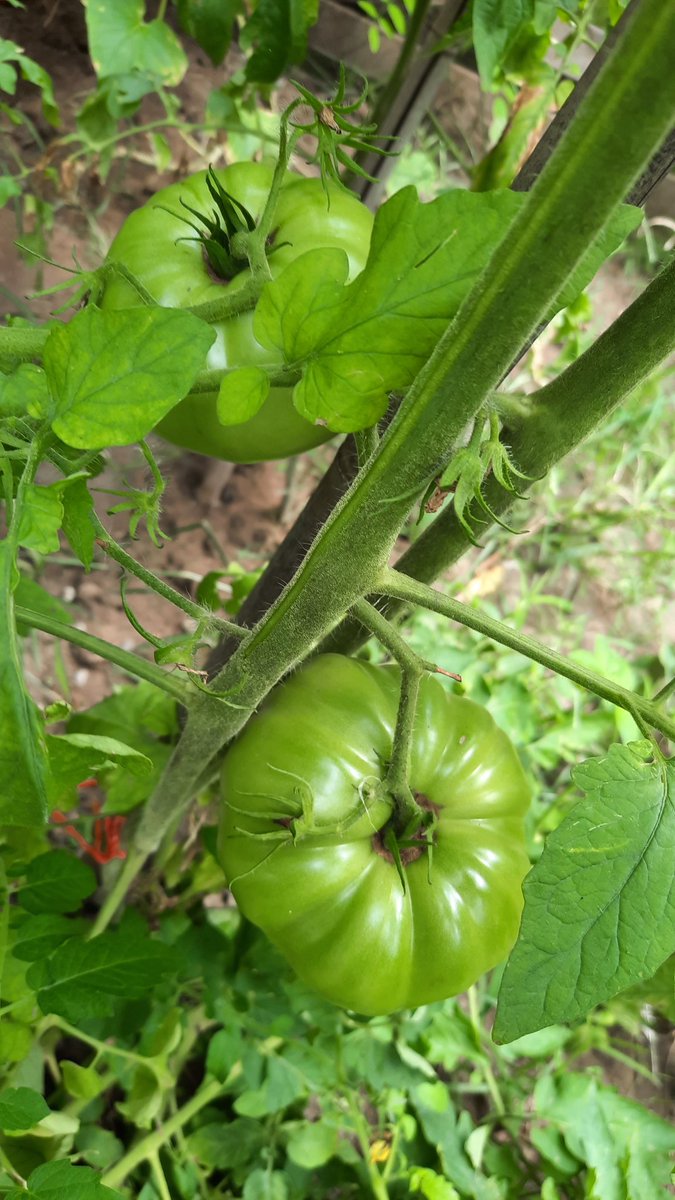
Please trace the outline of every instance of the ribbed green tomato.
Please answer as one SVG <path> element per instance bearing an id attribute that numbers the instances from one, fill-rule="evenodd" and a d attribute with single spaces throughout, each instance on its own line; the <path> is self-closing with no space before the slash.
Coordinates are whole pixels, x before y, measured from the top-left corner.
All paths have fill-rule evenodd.
<path id="1" fill-rule="evenodd" d="M 122 263 L 133 273 L 162 307 L 186 307 L 221 298 L 225 287 L 232 295 L 251 279 L 248 267 L 226 282 L 215 277 L 198 242 L 184 239 L 192 234 L 180 215 L 190 216 L 180 201 L 206 214 L 212 214 L 215 205 L 206 185 L 206 172 L 200 172 L 160 191 L 128 217 L 109 249 L 108 261 Z M 234 462 L 251 462 L 285 457 L 313 447 L 333 436 L 329 430 L 306 421 L 293 407 L 290 388 L 275 387 L 258 413 L 243 425 L 223 426 L 217 418 L 215 391 L 184 398 L 158 425 L 156 432 L 179 446 Z M 336 186 L 329 188 L 329 198 L 320 180 L 300 177 L 289 172 L 280 192 L 272 234 L 269 264 L 274 278 L 294 259 L 316 248 L 340 248 L 348 255 L 350 279 L 363 268 L 368 254 L 373 216 L 355 196 Z M 253 313 L 246 312 L 214 326 L 218 335 L 204 366 L 209 370 L 274 364 L 279 357 L 259 344 L 253 334 Z M 239 163 L 215 172 L 220 184 L 257 219 L 262 214 L 274 171 L 269 164 Z M 104 308 L 126 308 L 139 305 L 138 293 L 120 276 L 107 285 L 102 303 Z"/>
<path id="2" fill-rule="evenodd" d="M 406 889 L 383 839 L 392 813 L 388 801 L 372 798 L 372 783 L 383 779 L 391 756 L 400 682 L 398 668 L 375 666 L 337 655 L 318 657 L 274 690 L 226 755 L 222 774 L 223 800 L 218 852 L 230 887 L 243 913 L 272 939 L 302 979 L 335 1003 L 365 1014 L 380 1014 L 449 997 L 462 991 L 508 955 L 517 935 L 522 905 L 521 884 L 528 867 L 522 822 L 529 802 L 528 785 L 514 748 L 483 707 L 449 693 L 432 677 L 421 682 L 409 782 L 420 804 L 437 816 L 431 855 L 425 844 L 402 852 Z"/>

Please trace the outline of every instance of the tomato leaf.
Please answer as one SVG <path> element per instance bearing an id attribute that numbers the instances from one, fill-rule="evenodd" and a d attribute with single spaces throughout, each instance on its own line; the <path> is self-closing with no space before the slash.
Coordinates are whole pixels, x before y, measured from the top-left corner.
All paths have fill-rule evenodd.
<path id="1" fill-rule="evenodd" d="M 511 191 L 477 194 L 459 190 L 447 192 L 429 204 L 421 204 L 413 187 L 406 187 L 385 203 L 376 215 L 366 268 L 346 287 L 347 257 L 339 250 L 313 251 L 295 260 L 263 293 L 254 317 L 254 331 L 262 344 L 281 351 L 288 363 L 295 366 L 307 359 L 301 384 L 295 386 L 294 403 L 308 420 L 324 419 L 332 430 L 347 432 L 372 424 L 386 409 L 388 391 L 409 386 L 486 262 L 523 199 Z"/>
<path id="2" fill-rule="evenodd" d="M 247 1175 L 242 1194 L 242 1200 L 289 1200 L 289 1191 L 287 1183 L 287 1176 L 281 1171 L 264 1168 L 256 1168 Z"/>
<path id="3" fill-rule="evenodd" d="M 588 795 L 548 838 L 542 856 L 524 883 L 525 906 L 519 939 L 503 974 L 494 1040 L 506 1042 L 550 1024 L 579 1020 L 593 1007 L 632 985 L 650 977 L 675 948 L 675 889 L 672 870 L 672 847 L 675 840 L 675 765 L 651 758 L 650 742 L 637 742 L 629 746 L 613 745 L 606 757 L 590 760 L 575 769 L 572 776 Z"/>
<path id="4" fill-rule="evenodd" d="M 144 21 L 145 0 L 97 0 L 86 5 L 85 10 L 90 54 L 98 78 L 120 74 L 142 73 L 162 86 L 176 86 L 181 82 L 188 65 L 187 58 L 176 35 L 163 20 Z"/>
<path id="5" fill-rule="evenodd" d="M 164 309 L 144 308 L 102 312 L 92 307 L 82 311 L 68 324 L 53 329 L 45 346 L 44 361 L 53 397 L 53 429 L 65 443 L 79 449 L 99 449 L 114 445 L 127 445 L 144 437 L 186 393 L 201 367 L 215 336 L 213 329 L 189 313 Z"/>
<path id="6" fill-rule="evenodd" d="M 261 408 L 269 395 L 270 387 L 268 376 L 262 369 L 255 367 L 246 367 L 222 378 L 217 399 L 217 413 L 220 423 L 225 426 L 241 424 L 251 419 Z"/>
<path id="7" fill-rule="evenodd" d="M 22 908 L 32 914 L 72 912 L 80 907 L 82 901 L 95 892 L 97 884 L 96 877 L 92 869 L 75 855 L 64 850 L 52 849 L 31 860 L 25 871 L 25 879 L 19 889 L 19 901 Z"/>
<path id="8" fill-rule="evenodd" d="M 12 1188 L 4 1200 L 62 1200 L 65 1196 L 70 1200 L 123 1200 L 121 1193 L 103 1185 L 96 1171 L 89 1167 L 73 1166 L 67 1159 L 43 1163 L 29 1175 L 27 1188 Z"/>
<path id="9" fill-rule="evenodd" d="M 0 777 L 2 783 L 0 802 L 0 824 L 30 826 L 43 824 L 47 815 L 47 796 L 46 792 L 47 760 L 42 724 L 35 706 L 25 687 L 14 621 L 14 590 L 19 580 L 8 541 L 0 542 Z"/>
<path id="10" fill-rule="evenodd" d="M 0 1093 L 0 1128 L 5 1132 L 25 1131 L 31 1128 L 49 1114 L 50 1110 L 44 1099 L 39 1093 L 28 1087 L 7 1088 Z"/>
<path id="11" fill-rule="evenodd" d="M 412 1102 L 425 1138 L 436 1147 L 445 1176 L 467 1195 L 480 1196 L 482 1177 L 474 1171 L 464 1149 L 463 1139 L 458 1128 L 457 1117 L 446 1085 L 439 1081 L 434 1083 L 422 1083 L 412 1092 Z"/>
<path id="12" fill-rule="evenodd" d="M 51 775 L 48 787 L 49 802 L 52 808 L 70 808 L 74 801 L 77 786 L 83 779 L 107 769 L 121 767 L 135 776 L 148 776 L 153 770 L 151 759 L 136 749 L 114 738 L 87 733 L 68 733 L 56 736 L 48 734 L 46 740 L 49 755 Z"/>
<path id="13" fill-rule="evenodd" d="M 17 927 L 12 951 L 14 958 L 22 962 L 33 962 L 45 957 L 54 951 L 68 939 L 87 932 L 88 922 L 83 919 L 71 918 L 59 913 L 44 912 L 25 917 Z"/>
<path id="14" fill-rule="evenodd" d="M 227 1123 L 220 1121 L 206 1124 L 197 1129 L 188 1136 L 188 1146 L 190 1154 L 210 1169 L 225 1170 L 245 1166 L 253 1160 L 263 1147 L 265 1141 L 264 1126 L 258 1121 L 244 1117 L 236 1117 Z"/>
<path id="15" fill-rule="evenodd" d="M 565 1143 L 576 1159 L 585 1164 L 593 1181 L 592 1195 L 613 1200 L 629 1197 L 633 1200 L 647 1200 L 666 1195 L 670 1179 L 669 1158 L 675 1149 L 675 1132 L 670 1124 L 635 1101 L 619 1095 L 613 1088 L 604 1086 L 591 1073 L 569 1072 L 562 1074 L 545 1073 L 538 1081 L 534 1093 L 534 1111 L 538 1119 L 563 1132 Z"/>
<path id="16" fill-rule="evenodd" d="M 48 959 L 32 964 L 27 973 L 27 981 L 37 992 L 38 1003 L 44 1013 L 53 1013 L 75 1022 L 88 1017 L 108 1015 L 113 1012 L 116 997 L 137 998 L 150 991 L 174 966 L 174 956 L 166 946 L 149 938 L 146 929 L 102 934 L 90 942 L 73 937 Z"/>
<path id="17" fill-rule="evenodd" d="M 295 259 L 263 292 L 254 316 L 254 331 L 261 344 L 280 353 L 289 367 L 303 367 L 303 377 L 294 390 L 294 403 L 301 414 L 312 423 L 324 423 L 335 432 L 349 432 L 372 425 L 386 410 L 389 392 L 408 388 L 484 268 L 524 200 L 523 195 L 504 190 L 481 193 L 458 190 L 448 191 L 429 204 L 420 202 L 414 187 L 401 189 L 377 211 L 369 253 L 365 269 L 348 285 L 346 255 L 339 249 L 317 249 Z M 546 319 L 577 297 L 603 261 L 640 219 L 639 210 L 623 205 L 567 281 Z"/>
<path id="18" fill-rule="evenodd" d="M 306 55 L 308 30 L 316 21 L 318 14 L 318 0 L 259 0 L 253 13 L 242 31 L 240 41 L 245 48 L 255 47 L 246 66 L 246 79 L 259 83 L 273 83 L 290 63 L 301 61 Z"/>
<path id="19" fill-rule="evenodd" d="M 20 545 L 46 555 L 52 553 L 58 552 L 60 546 L 58 534 L 63 518 L 63 506 L 61 492 L 64 485 L 60 482 L 49 486 L 31 485 L 26 486 L 26 503 L 22 508 L 18 532 L 18 540 Z"/>
<path id="20" fill-rule="evenodd" d="M 315 1170 L 324 1165 L 339 1151 L 339 1130 L 323 1121 L 315 1124 L 308 1124 L 301 1126 L 292 1133 L 288 1141 L 287 1152 L 291 1161 L 305 1170 Z"/>
<path id="21" fill-rule="evenodd" d="M 93 510 L 93 501 L 84 479 L 80 478 L 73 481 L 62 493 L 63 513 L 62 527 L 71 547 L 87 571 L 91 568 L 94 556 L 95 532 L 91 517 Z"/>
<path id="22" fill-rule="evenodd" d="M 72 609 L 50 593 L 33 579 L 22 575 L 16 588 L 14 596 L 15 601 L 18 606 L 49 617 L 71 624 L 74 618 Z M 30 627 L 17 620 L 16 625 L 19 636 L 27 636 L 30 632 Z"/>
<path id="23" fill-rule="evenodd" d="M 38 418 L 47 411 L 49 394 L 45 372 L 34 363 L 22 363 L 11 375 L 0 374 L 0 416 L 28 415 Z"/>
<path id="24" fill-rule="evenodd" d="M 473 10 L 473 43 L 480 76 L 484 88 L 489 91 L 492 87 L 495 71 L 517 39 L 533 19 L 535 0 L 475 0 Z"/>
<path id="25" fill-rule="evenodd" d="M 179 18 L 184 31 L 192 36 L 206 52 L 215 66 L 221 63 L 230 45 L 235 20 L 242 7 L 241 0 L 177 0 Z"/>

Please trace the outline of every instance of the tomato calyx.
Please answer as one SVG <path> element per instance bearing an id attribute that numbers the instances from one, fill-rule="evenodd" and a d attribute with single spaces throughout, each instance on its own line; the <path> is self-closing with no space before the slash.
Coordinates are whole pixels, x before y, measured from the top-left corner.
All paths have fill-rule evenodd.
<path id="1" fill-rule="evenodd" d="M 399 811 L 395 811 L 385 825 L 373 835 L 371 842 L 374 852 L 397 869 L 403 890 L 406 891 L 405 868 L 422 857 L 426 852 L 429 863 L 429 881 L 431 881 L 431 867 L 433 850 L 437 837 L 439 806 L 433 803 L 425 794 L 417 792 L 410 795 L 417 811 L 410 815 L 410 804 L 406 806 L 407 818 Z"/>
<path id="2" fill-rule="evenodd" d="M 201 244 L 209 269 L 218 280 L 229 282 L 249 266 L 246 248 L 246 238 L 256 230 L 256 221 L 247 208 L 224 188 L 212 167 L 208 167 L 206 185 L 215 207 L 211 215 L 193 207 L 181 198 L 180 203 L 200 224 L 181 214 L 172 213 L 194 230 L 195 237 L 187 236 L 181 240 L 196 241 Z"/>

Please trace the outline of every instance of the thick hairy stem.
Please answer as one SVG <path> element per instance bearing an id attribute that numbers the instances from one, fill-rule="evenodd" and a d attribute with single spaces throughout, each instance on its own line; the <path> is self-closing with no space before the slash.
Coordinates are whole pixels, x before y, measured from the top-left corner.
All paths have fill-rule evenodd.
<path id="1" fill-rule="evenodd" d="M 238 623 L 247 630 L 253 627 L 279 597 L 305 557 L 309 547 L 352 482 L 358 470 L 357 450 L 354 439 L 348 436 L 343 442 L 328 469 L 284 540 L 273 554 L 263 575 L 244 602 L 237 616 Z M 235 651 L 238 641 L 228 638 L 221 641 L 210 656 L 208 666 L 210 675 L 216 674 Z"/>
<path id="2" fill-rule="evenodd" d="M 561 375 L 532 397 L 530 415 L 504 432 L 517 468 L 531 478 L 541 478 L 558 462 L 585 440 L 630 393 L 650 376 L 675 349 L 675 261 L 664 268 L 635 301 L 594 344 Z M 441 514 L 397 563 L 397 570 L 426 581 L 436 578 L 468 549 L 470 541 L 449 508 Z M 515 498 L 493 479 L 487 482 L 484 492 L 489 505 L 498 516 L 512 507 Z M 486 523 L 475 524 L 476 536 L 480 537 L 486 529 Z"/>
<path id="3" fill-rule="evenodd" d="M 622 708 L 671 739 L 675 739 L 675 722 L 664 714 L 656 701 L 649 701 L 574 662 L 527 635 L 514 631 L 504 624 L 471 607 L 441 593 L 427 585 L 403 575 L 397 571 L 388 569 L 381 575 L 378 590 L 385 594 L 438 613 L 462 624 L 544 666 L 569 679 L 580 687 Z"/>
<path id="4" fill-rule="evenodd" d="M 190 389 L 190 395 L 217 391 L 223 380 L 241 368 L 225 368 L 221 370 L 212 370 L 200 372 Z M 301 370 L 282 367 L 269 369 L 264 366 L 258 369 L 263 370 L 268 376 L 271 387 L 283 386 L 292 386 L 301 379 Z"/>
<path id="5" fill-rule="evenodd" d="M 265 283 L 266 279 L 250 278 L 246 283 L 231 294 L 224 295 L 218 299 L 206 301 L 188 308 L 186 310 L 206 322 L 211 324 L 227 320 L 244 312 L 253 310 L 256 306 Z"/>
<path id="6" fill-rule="evenodd" d="M 49 328 L 24 328 L 10 327 L 0 329 L 0 369 L 9 372 L 13 370 L 22 362 L 29 362 L 41 358 L 49 332 Z"/>
<path id="7" fill-rule="evenodd" d="M 528 399 L 528 417 L 515 413 L 504 435 L 515 466 L 531 479 L 542 478 L 552 467 L 586 439 L 628 395 L 651 375 L 675 349 L 675 262 L 669 263 L 607 331 L 559 377 Z M 426 583 L 436 579 L 471 547 L 471 540 L 449 503 L 397 562 L 397 571 Z M 352 652 L 363 642 L 363 632 L 358 623 L 349 621 L 327 639 L 323 649 Z M 506 513 L 514 503 L 514 496 L 491 477 L 482 489 L 487 503 L 498 517 Z M 491 522 L 481 513 L 482 519 L 473 521 L 474 539 L 481 539 Z M 383 611 L 390 615 L 402 606 L 398 602 L 388 603 Z"/>

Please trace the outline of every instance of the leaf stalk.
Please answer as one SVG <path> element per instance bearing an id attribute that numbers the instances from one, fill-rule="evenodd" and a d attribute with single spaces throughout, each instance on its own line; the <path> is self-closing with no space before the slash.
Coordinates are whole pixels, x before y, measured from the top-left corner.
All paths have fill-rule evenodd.
<path id="1" fill-rule="evenodd" d="M 675 739 L 675 723 L 662 712 L 655 701 L 647 700 L 576 663 L 528 635 L 516 632 L 504 624 L 450 597 L 444 595 L 428 585 L 408 577 L 393 569 L 387 569 L 381 574 L 376 591 L 441 614 L 507 647 L 569 679 L 581 687 L 627 711 L 636 718 L 638 717 L 671 739 Z"/>

